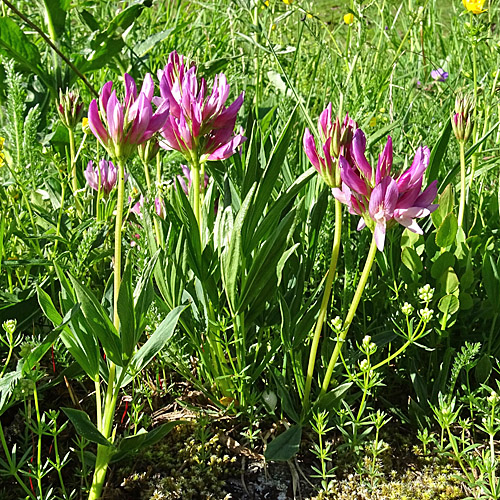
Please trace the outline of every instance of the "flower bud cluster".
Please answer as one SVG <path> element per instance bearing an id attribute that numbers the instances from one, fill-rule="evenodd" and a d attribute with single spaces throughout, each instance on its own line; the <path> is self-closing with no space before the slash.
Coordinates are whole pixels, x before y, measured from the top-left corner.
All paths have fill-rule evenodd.
<path id="1" fill-rule="evenodd" d="M 10 336 L 14 334 L 17 324 L 17 320 L 13 319 L 9 320 L 6 320 L 2 325 L 2 327 L 6 333 Z"/>
<path id="2" fill-rule="evenodd" d="M 377 349 L 376 343 L 372 342 L 371 336 L 367 335 L 363 338 L 363 339 L 361 347 L 362 352 L 369 356 L 375 353 Z"/>
<path id="3" fill-rule="evenodd" d="M 338 316 L 336 316 L 332 321 L 332 326 L 333 328 L 336 332 L 340 332 L 342 328 L 343 324 L 342 319 Z"/>
<path id="4" fill-rule="evenodd" d="M 427 323 L 432 319 L 434 312 L 433 310 L 426 307 L 424 308 L 419 310 L 419 313 L 424 323 Z"/>
<path id="5" fill-rule="evenodd" d="M 412 315 L 414 311 L 414 308 L 410 303 L 406 302 L 405 302 L 403 306 L 401 308 L 402 313 L 406 316 L 410 316 Z"/>
<path id="6" fill-rule="evenodd" d="M 456 99 L 454 113 L 451 119 L 452 128 L 456 138 L 459 142 L 467 142 L 471 134 L 473 126 L 472 120 L 472 116 L 474 108 L 474 103 L 473 98 L 469 95 L 458 95 Z"/>
<path id="7" fill-rule="evenodd" d="M 57 109 L 61 121 L 65 127 L 71 130 L 75 128 L 82 118 L 84 111 L 84 105 L 80 98 L 78 90 L 70 91 L 67 88 L 64 94 L 61 88 L 59 91 L 59 102 Z"/>
<path id="8" fill-rule="evenodd" d="M 428 284 L 427 284 L 418 289 L 418 296 L 422 303 L 427 303 L 431 302 L 434 294 L 434 289 Z"/>

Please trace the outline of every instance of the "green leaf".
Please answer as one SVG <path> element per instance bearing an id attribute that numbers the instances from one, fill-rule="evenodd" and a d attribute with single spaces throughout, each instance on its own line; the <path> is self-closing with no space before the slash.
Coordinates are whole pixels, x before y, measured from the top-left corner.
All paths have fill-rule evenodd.
<path id="1" fill-rule="evenodd" d="M 255 298 L 259 296 L 264 288 L 273 277 L 276 278 L 276 267 L 279 260 L 285 251 L 286 247 L 288 233 L 295 217 L 295 211 L 291 210 L 283 219 L 274 233 L 269 239 L 265 241 L 261 248 L 257 251 L 240 294 L 240 298 L 238 306 L 238 311 L 244 310 Z M 259 298 L 264 302 L 267 298 L 261 295 Z"/>
<path id="2" fill-rule="evenodd" d="M 439 310 L 444 314 L 448 315 L 452 315 L 458 311 L 460 306 L 459 299 L 455 295 L 449 294 L 442 297 L 439 302 L 438 305 Z"/>
<path id="3" fill-rule="evenodd" d="M 295 425 L 290 427 L 268 444 L 264 453 L 264 456 L 267 461 L 287 461 L 294 457 L 299 451 L 302 434 L 302 427 L 299 425 Z"/>
<path id="4" fill-rule="evenodd" d="M 149 363 L 154 357 L 166 344 L 173 334 L 179 318 L 181 314 L 186 308 L 188 306 L 178 306 L 170 312 L 164 320 L 160 324 L 156 330 L 142 347 L 137 352 L 132 359 L 131 366 L 134 375 L 138 373 L 149 364 Z"/>
<path id="5" fill-rule="evenodd" d="M 188 422 L 180 420 L 168 422 L 157 427 L 151 431 L 147 432 L 143 429 L 140 429 L 136 435 L 126 437 L 119 442 L 116 454 L 114 454 L 110 462 L 114 463 L 119 461 L 131 454 L 135 453 L 140 450 L 144 450 L 149 446 L 151 446 L 162 440 L 170 431 L 178 425 L 182 425 Z"/>
<path id="6" fill-rule="evenodd" d="M 482 282 L 487 294 L 488 299 L 497 310 L 500 306 L 500 277 L 497 263 L 489 251 L 486 252 L 483 258 L 482 271 Z"/>
<path id="7" fill-rule="evenodd" d="M 82 285 L 74 278 L 70 274 L 70 279 L 81 307 L 84 316 L 93 332 L 100 341 L 107 356 L 118 366 L 123 366 L 124 362 L 122 358 L 122 347 L 120 339 L 117 332 L 106 311 L 96 299 L 92 292 Z"/>
<path id="8" fill-rule="evenodd" d="M 243 239 L 244 248 L 247 248 L 248 240 L 253 234 L 254 230 L 266 207 L 272 197 L 272 193 L 286 157 L 292 134 L 293 127 L 296 123 L 295 115 L 296 113 L 296 107 L 290 117 L 272 150 L 256 194 L 249 217 L 248 224 L 245 224 Z"/>
<path id="9" fill-rule="evenodd" d="M 435 279 L 437 279 L 445 273 L 449 267 L 454 267 L 455 263 L 455 259 L 454 255 L 450 252 L 446 251 L 447 252 L 442 253 L 432 265 L 431 270 L 431 276 Z"/>
<path id="10" fill-rule="evenodd" d="M 148 53 L 151 49 L 159 44 L 170 36 L 174 31 L 178 31 L 180 28 L 185 27 L 189 24 L 183 22 L 181 26 L 176 26 L 172 28 L 155 33 L 151 35 L 144 40 L 139 43 L 134 47 L 134 51 L 138 57 L 142 57 Z"/>
<path id="11" fill-rule="evenodd" d="M 454 201 L 454 195 L 452 185 L 448 184 L 439 197 L 438 201 L 439 207 L 431 214 L 431 218 L 434 225 L 437 230 L 440 227 L 445 217 L 453 211 Z"/>
<path id="12" fill-rule="evenodd" d="M 444 219 L 437 231 L 435 240 L 437 245 L 442 248 L 450 247 L 455 241 L 458 228 L 458 222 L 456 217 L 453 213 L 449 213 Z"/>
<path id="13" fill-rule="evenodd" d="M 447 125 L 443 130 L 439 139 L 435 145 L 431 152 L 428 168 L 426 170 L 426 180 L 428 184 L 437 179 L 438 175 L 439 167 L 446 152 L 448 145 L 450 136 L 452 131 L 451 120 L 448 120 Z"/>
<path id="14" fill-rule="evenodd" d="M 54 28 L 56 34 L 60 37 L 64 33 L 66 16 L 67 12 L 70 7 L 70 0 L 44 0 L 45 7 L 47 16 L 52 24 Z"/>
<path id="15" fill-rule="evenodd" d="M 401 259 L 404 265 L 413 273 L 418 273 L 422 271 L 423 267 L 421 259 L 418 255 L 416 251 L 411 247 L 408 246 L 402 249 Z"/>
<path id="16" fill-rule="evenodd" d="M 353 384 L 352 382 L 346 382 L 339 385 L 332 390 L 325 394 L 318 402 L 318 407 L 321 409 L 325 409 L 330 410 L 339 408 L 344 396 L 349 389 Z"/>
<path id="17" fill-rule="evenodd" d="M 77 409 L 61 407 L 61 409 L 72 423 L 79 435 L 92 442 L 106 446 L 112 446 L 111 444 L 91 421 L 87 413 Z"/>
<path id="18" fill-rule="evenodd" d="M 40 73 L 40 63 L 42 59 L 38 49 L 29 39 L 14 21 L 8 17 L 0 17 L 0 51 L 8 57 L 13 59 L 22 66 L 24 70 Z"/>
<path id="19" fill-rule="evenodd" d="M 118 295 L 117 308 L 120 321 L 120 337 L 122 349 L 120 354 L 125 365 L 133 354 L 136 344 L 135 320 L 133 295 L 132 288 L 132 260 L 130 251 L 127 255 L 126 262 Z"/>
<path id="20" fill-rule="evenodd" d="M 92 380 L 97 381 L 99 376 L 99 347 L 95 337 L 92 333 L 81 329 L 79 325 L 78 318 L 74 318 L 74 314 L 79 307 L 76 303 L 71 310 L 66 314 L 70 315 L 72 330 L 65 325 L 60 333 L 61 339 L 68 350 L 76 361 Z M 60 326 L 65 324 L 65 319 L 63 319 L 56 309 L 49 295 L 37 286 L 38 300 L 41 308 L 46 316 L 58 331 Z"/>
<path id="21" fill-rule="evenodd" d="M 126 30 L 131 24 L 135 22 L 145 7 L 150 5 L 150 0 L 137 0 L 123 10 L 111 20 L 107 29 L 106 32 L 108 35 L 113 36 L 119 28 L 121 30 Z"/>
<path id="22" fill-rule="evenodd" d="M 221 270 L 227 296 L 231 310 L 235 312 L 237 305 L 237 300 L 236 283 L 241 260 L 241 235 L 242 227 L 244 222 L 254 195 L 257 186 L 254 184 L 248 193 L 240 207 L 232 228 L 229 247 L 221 256 L 222 265 Z"/>
<path id="23" fill-rule="evenodd" d="M 441 291 L 446 294 L 456 294 L 459 288 L 459 281 L 457 276 L 453 269 L 454 268 L 449 267 L 440 277 L 438 281 Z"/>

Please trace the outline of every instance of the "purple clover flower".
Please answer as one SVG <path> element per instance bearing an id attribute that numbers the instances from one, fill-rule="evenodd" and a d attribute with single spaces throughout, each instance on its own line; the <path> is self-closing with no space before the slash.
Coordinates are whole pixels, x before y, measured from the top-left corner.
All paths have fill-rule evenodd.
<path id="1" fill-rule="evenodd" d="M 237 114 L 242 105 L 244 97 L 244 92 L 230 105 L 226 108 L 225 104 L 229 95 L 230 87 L 224 74 L 216 75 L 211 93 L 207 95 L 207 83 L 203 78 L 198 82 L 195 65 L 186 69 L 184 57 L 178 55 L 175 51 L 170 54 L 166 67 L 158 72 L 160 87 L 161 99 L 170 101 L 170 115 L 161 133 L 164 139 L 161 144 L 162 148 L 180 151 L 187 159 L 191 159 L 191 153 L 195 153 L 201 161 L 226 159 L 233 155 L 237 149 L 246 139 L 241 133 L 234 133 Z M 153 102 L 160 102 L 160 98 L 155 98 Z"/>
<path id="2" fill-rule="evenodd" d="M 92 161 L 89 161 L 86 170 L 83 172 L 89 186 L 95 191 L 99 191 L 99 184 L 101 192 L 108 196 L 116 184 L 117 180 L 117 169 L 111 161 L 101 159 L 98 166 L 94 167 Z M 129 174 L 125 174 L 125 182 L 127 179 Z"/>
<path id="3" fill-rule="evenodd" d="M 125 98 L 123 104 L 119 102 L 115 90 L 112 91 L 113 81 L 107 82 L 101 90 L 99 98 L 99 107 L 95 99 L 90 103 L 88 115 L 89 126 L 93 133 L 105 148 L 113 159 L 126 159 L 136 150 L 137 146 L 148 140 L 165 125 L 169 112 L 169 103 L 167 99 L 156 99 L 157 110 L 153 112 L 152 104 L 154 91 L 154 85 L 151 75 L 147 73 L 139 95 L 134 80 L 130 75 L 125 74 Z"/>
<path id="4" fill-rule="evenodd" d="M 332 105 L 330 102 L 327 107 L 321 114 L 318 120 L 318 133 L 322 147 L 319 153 L 314 138 L 308 128 L 306 128 L 303 139 L 303 146 L 307 156 L 326 184 L 332 188 L 337 186 L 335 169 L 337 165 L 337 160 L 341 154 L 346 157 L 350 157 L 351 143 L 353 138 L 353 134 L 358 125 L 346 114 L 342 125 L 338 117 L 332 122 Z"/>
<path id="5" fill-rule="evenodd" d="M 430 74 L 432 79 L 436 81 L 442 82 L 446 81 L 449 75 L 449 73 L 445 71 L 441 68 L 437 68 L 439 69 L 432 70 Z"/>
<path id="6" fill-rule="evenodd" d="M 423 176 L 430 160 L 430 150 L 426 146 L 418 148 L 411 166 L 398 177 L 391 176 L 391 171 L 393 160 L 392 138 L 389 136 L 384 150 L 380 156 L 374 174 L 365 156 L 366 144 L 366 139 L 363 132 L 359 128 L 354 134 L 352 145 L 352 162 L 340 155 L 339 161 L 342 183 L 341 189 L 337 188 L 331 189 L 334 197 L 347 206 L 350 213 L 361 216 L 358 226 L 358 231 L 367 226 L 373 231 L 378 250 L 383 251 L 387 229 L 398 223 L 418 234 L 423 234 L 422 230 L 415 219 L 427 216 L 439 206 L 432 203 L 437 194 L 437 181 L 432 182 L 422 193 Z"/>

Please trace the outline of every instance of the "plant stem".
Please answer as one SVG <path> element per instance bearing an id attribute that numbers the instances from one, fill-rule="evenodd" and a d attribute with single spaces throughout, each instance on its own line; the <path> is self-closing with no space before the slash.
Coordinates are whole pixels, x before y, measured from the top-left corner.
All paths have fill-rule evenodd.
<path id="1" fill-rule="evenodd" d="M 85 76 L 58 48 L 43 31 L 40 27 L 35 24 L 25 15 L 21 12 L 8 0 L 1 0 L 6 5 L 29 26 L 37 32 L 41 37 L 61 58 L 72 70 L 84 83 L 92 94 L 97 98 L 99 96 L 98 92 L 94 89 Z M 48 89 L 55 95 L 55 89 L 48 85 Z"/>
<path id="2" fill-rule="evenodd" d="M 193 199 L 193 209 L 199 228 L 201 239 L 202 233 L 201 219 L 200 200 L 200 167 L 199 163 L 198 154 L 195 150 L 192 155 L 192 186 L 194 190 Z"/>
<path id="3" fill-rule="evenodd" d="M 323 382 L 320 394 L 320 397 L 324 395 L 328 389 L 332 374 L 344 342 L 355 314 L 365 287 L 375 259 L 377 248 L 374 235 L 373 235 L 366 262 L 355 293 L 341 332 L 338 337 L 336 345 L 331 357 Z"/>
<path id="4" fill-rule="evenodd" d="M 149 193 L 152 193 L 151 177 L 150 176 L 149 167 L 147 163 L 147 161 L 142 161 L 144 169 L 147 187 Z M 160 246 L 160 233 L 159 228 L 158 221 L 155 216 L 154 218 L 153 216 L 153 222 L 158 246 Z M 158 195 L 158 199 L 160 199 L 159 197 Z"/>
<path id="5" fill-rule="evenodd" d="M 9 467 L 9 473 L 13 475 L 28 497 L 34 500 L 38 500 L 35 496 L 29 489 L 22 480 L 18 474 L 16 464 L 13 464 L 11 456 L 6 442 L 2 424 L 0 418 L 0 441 L 6 457 Z"/>
<path id="6" fill-rule="evenodd" d="M 38 436 L 37 451 L 37 480 L 39 492 L 39 500 L 43 500 L 42 475 L 41 476 L 42 470 L 42 459 L 41 455 L 42 449 L 42 436 L 41 421 L 39 405 L 36 385 L 35 381 L 34 388 L 34 392 L 33 394 L 35 406 L 37 423 L 37 432 Z"/>
<path id="7" fill-rule="evenodd" d="M 116 211 L 115 230 L 114 273 L 114 325 L 117 332 L 119 332 L 120 326 L 120 321 L 118 313 L 118 298 L 121 282 L 121 248 L 124 195 L 124 161 L 118 158 L 118 190 Z M 111 361 L 109 361 L 109 374 L 104 406 L 104 414 L 102 420 L 101 432 L 106 439 L 110 439 L 116 404 L 119 392 L 119 383 L 115 389 L 116 365 Z M 111 454 L 111 447 L 98 444 L 96 462 L 92 485 L 89 496 L 89 500 L 96 500 L 100 498 Z M 100 410 L 97 410 L 98 420 L 99 423 Z M 96 399 L 98 393 L 96 384 Z"/>
<path id="8" fill-rule="evenodd" d="M 308 412 L 310 405 L 310 394 L 317 352 L 322 329 L 326 316 L 331 293 L 332 286 L 335 275 L 341 240 L 342 207 L 339 201 L 335 199 L 335 230 L 330 263 L 318 319 L 315 327 L 313 340 L 311 346 L 303 399 L 303 415 Z"/>
<path id="9" fill-rule="evenodd" d="M 461 228 L 463 223 L 464 214 L 465 208 L 466 186 L 465 178 L 466 174 L 465 155 L 465 146 L 464 141 L 460 141 L 460 165 L 461 169 L 460 176 L 460 181 L 461 189 L 459 210 L 458 219 L 458 227 Z"/>

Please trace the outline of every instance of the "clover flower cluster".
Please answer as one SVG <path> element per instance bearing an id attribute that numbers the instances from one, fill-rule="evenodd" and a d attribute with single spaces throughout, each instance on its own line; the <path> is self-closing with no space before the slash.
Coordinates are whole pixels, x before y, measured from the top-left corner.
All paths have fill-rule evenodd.
<path id="1" fill-rule="evenodd" d="M 367 226 L 373 231 L 378 250 L 383 251 L 387 229 L 397 223 L 420 235 L 423 232 L 415 220 L 428 215 L 439 206 L 432 203 L 437 194 L 437 181 L 432 182 L 422 193 L 423 176 L 430 160 L 430 150 L 426 147 L 419 147 L 410 168 L 398 176 L 391 175 L 393 156 L 392 140 L 389 135 L 385 148 L 379 158 L 376 169 L 372 168 L 365 156 L 366 146 L 366 137 L 362 130 L 347 115 L 341 125 L 338 118 L 333 122 L 331 104 L 322 113 L 318 122 L 318 132 L 323 144 L 322 155 L 318 153 L 312 134 L 307 128 L 304 135 L 304 148 L 307 156 L 320 175 L 331 188 L 335 198 L 348 207 L 349 212 L 360 216 L 358 231 Z M 341 187 L 337 185 L 336 167 L 340 170 Z"/>
<path id="2" fill-rule="evenodd" d="M 94 99 L 89 105 L 88 120 L 89 128 L 106 150 L 114 162 L 123 162 L 138 150 L 142 159 L 147 161 L 156 155 L 160 147 L 181 152 L 188 161 L 202 162 L 229 158 L 246 139 L 241 132 L 235 134 L 236 117 L 243 103 L 244 93 L 241 93 L 233 103 L 226 107 L 230 87 L 224 74 L 216 74 L 211 92 L 207 92 L 207 82 L 202 78 L 198 80 L 195 65 L 187 66 L 184 56 L 180 56 L 175 51 L 170 54 L 165 69 L 158 71 L 159 89 L 160 96 L 155 96 L 155 84 L 152 77 L 148 72 L 139 93 L 134 79 L 128 74 L 124 75 L 125 90 L 123 102 L 119 100 L 112 81 L 108 81 L 101 89 L 98 100 Z M 95 180 L 91 173 L 92 167 L 87 169 L 91 178 Z"/>
<path id="3" fill-rule="evenodd" d="M 198 81 L 196 67 L 192 64 L 188 69 L 183 56 L 179 56 L 176 52 L 172 52 L 164 69 L 158 72 L 161 98 L 156 98 L 155 102 L 161 103 L 166 100 L 170 103 L 170 113 L 161 133 L 164 140 L 159 143 L 162 148 L 180 151 L 188 160 L 196 156 L 196 160 L 220 160 L 229 158 L 246 139 L 241 133 L 235 134 L 234 130 L 237 114 L 243 103 L 244 93 L 240 94 L 236 100 L 229 106 L 225 106 L 229 93 L 230 87 L 224 74 L 215 75 L 212 91 L 207 93 L 207 82 L 202 78 Z"/>

